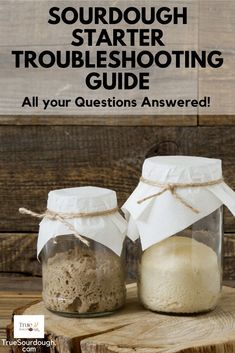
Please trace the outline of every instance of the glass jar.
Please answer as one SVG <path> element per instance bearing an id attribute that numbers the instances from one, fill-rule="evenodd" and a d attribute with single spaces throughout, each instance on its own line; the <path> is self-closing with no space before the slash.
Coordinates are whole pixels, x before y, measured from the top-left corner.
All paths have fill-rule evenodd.
<path id="1" fill-rule="evenodd" d="M 123 254 L 119 256 L 103 245 L 93 240 L 89 240 L 89 246 L 85 245 L 73 235 L 59 236 L 47 242 L 42 251 L 43 287 L 43 298 L 45 305 L 49 310 L 63 314 L 79 316 L 99 316 L 109 314 L 122 307 L 125 303 L 125 297 L 126 293 L 125 284 L 125 275 Z"/>
<path id="2" fill-rule="evenodd" d="M 68 316 L 98 316 L 110 314 L 124 305 L 126 296 L 123 246 L 126 233 L 126 222 L 118 211 L 116 194 L 113 190 L 95 187 L 79 187 L 77 188 L 54 190 L 49 193 L 47 205 L 47 211 L 43 212 L 44 217 L 40 224 L 37 250 L 39 258 L 42 262 L 43 276 L 43 298 L 46 308 L 54 312 Z"/>
<path id="3" fill-rule="evenodd" d="M 235 216 L 235 194 L 223 180 L 221 160 L 207 158 L 187 156 L 159 156 L 146 159 L 143 166 L 139 184 L 125 203 L 122 208 L 128 221 L 128 237 L 134 241 L 140 239 L 141 257 L 140 255 L 138 287 L 139 297 L 144 306 L 153 311 L 168 313 L 190 314 L 209 311 L 215 307 L 220 296 L 222 271 L 222 256 L 221 252 L 223 236 L 222 223 L 222 206 L 226 205 Z"/>
<path id="4" fill-rule="evenodd" d="M 215 308 L 220 297 L 222 278 L 222 241 L 223 237 L 222 224 L 222 206 L 208 216 L 198 221 L 188 228 L 154 245 L 142 252 L 140 257 L 138 279 L 138 292 L 141 303 L 148 309 L 159 312 L 184 314 L 206 312 Z"/>

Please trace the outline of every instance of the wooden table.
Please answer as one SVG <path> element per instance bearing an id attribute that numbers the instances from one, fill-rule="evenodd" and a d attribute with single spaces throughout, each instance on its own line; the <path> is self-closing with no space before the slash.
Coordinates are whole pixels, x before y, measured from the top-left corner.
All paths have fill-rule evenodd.
<path id="1" fill-rule="evenodd" d="M 128 306 L 122 311 L 114 315 L 98 319 L 72 319 L 62 318 L 49 312 L 39 303 L 28 308 L 25 313 L 32 314 L 43 314 L 47 316 L 46 320 L 47 334 L 56 339 L 59 353 L 71 351 L 89 353 L 97 352 L 108 353 L 130 353 L 134 351 L 139 353 L 172 352 L 189 352 L 188 348 L 190 335 L 195 338 L 197 336 L 195 328 L 201 331 L 202 340 L 205 333 L 205 345 L 208 345 L 208 338 L 213 330 L 216 334 L 217 347 L 207 347 L 203 352 L 224 352 L 231 353 L 235 352 L 235 329 L 234 330 L 234 341 L 228 345 L 224 346 L 219 343 L 222 336 L 226 338 L 226 334 L 231 335 L 231 325 L 235 328 L 235 295 L 232 289 L 225 289 L 225 299 L 215 312 L 212 313 L 208 321 L 208 314 L 194 317 L 184 317 L 160 315 L 143 310 L 136 301 L 135 297 L 136 295 L 134 286 L 131 285 L 129 291 Z M 27 306 L 30 302 L 41 299 L 40 287 L 40 283 L 33 286 L 31 291 L 17 291 L 17 284 L 12 281 L 11 285 L 12 291 L 0 291 L 0 315 L 1 319 L 0 332 L 0 337 L 5 338 L 5 326 L 10 323 L 13 310 L 18 307 Z M 161 331 L 165 326 L 171 333 L 168 338 L 169 342 L 163 347 L 154 348 L 155 340 L 157 339 L 161 340 Z M 176 339 L 180 331 L 185 335 L 185 347 L 179 342 L 177 350 L 172 350 L 172 343 L 169 338 Z M 214 318 L 221 315 L 221 322 L 225 328 L 224 334 L 221 335 Z M 228 299 L 233 294 L 233 308 L 228 310 Z M 6 353 L 10 350 L 5 347 L 0 347 L 0 353 Z M 226 310 L 229 314 L 228 322 L 225 314 Z M 200 347 L 194 349 L 193 351 L 200 351 Z M 27 288 L 27 279 L 24 286 Z M 66 327 L 70 327 L 69 328 L 66 334 Z M 235 286 L 232 282 L 228 284 Z M 205 332 L 203 327 L 205 323 Z"/>

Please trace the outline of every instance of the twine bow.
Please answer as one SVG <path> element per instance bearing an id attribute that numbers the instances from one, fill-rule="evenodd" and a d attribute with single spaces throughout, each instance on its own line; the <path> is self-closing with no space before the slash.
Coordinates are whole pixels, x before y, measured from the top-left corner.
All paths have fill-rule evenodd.
<path id="1" fill-rule="evenodd" d="M 177 193 L 177 189 L 204 187 L 216 185 L 221 183 L 224 181 L 223 178 L 206 182 L 196 183 L 169 183 L 165 184 L 150 180 L 146 179 L 142 176 L 141 175 L 140 181 L 144 183 L 149 185 L 158 187 L 162 189 L 161 191 L 145 197 L 137 201 L 138 205 L 152 198 L 157 197 L 168 191 L 180 202 L 186 207 L 190 209 L 195 213 L 200 213 L 200 211 L 191 205 Z"/>
<path id="2" fill-rule="evenodd" d="M 81 218 L 90 217 L 94 217 L 113 214 L 114 213 L 118 211 L 118 207 L 112 209 L 87 213 L 83 212 L 77 213 L 60 213 L 52 211 L 48 209 L 43 213 L 37 213 L 32 211 L 25 208 L 19 208 L 19 213 L 24 214 L 41 219 L 46 218 L 52 220 L 58 221 L 65 225 L 81 242 L 88 246 L 89 246 L 89 241 L 87 241 L 84 237 L 80 235 L 73 225 L 66 220 L 70 219 Z"/>

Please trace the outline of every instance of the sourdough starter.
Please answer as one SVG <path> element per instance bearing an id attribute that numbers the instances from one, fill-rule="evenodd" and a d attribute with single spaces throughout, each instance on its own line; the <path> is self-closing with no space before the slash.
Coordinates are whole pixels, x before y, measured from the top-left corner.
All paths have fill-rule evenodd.
<path id="1" fill-rule="evenodd" d="M 46 307 L 51 310 L 64 313 L 99 313 L 113 311 L 123 306 L 125 299 L 125 289 L 124 274 L 120 258 L 110 250 L 102 247 L 96 252 L 86 246 L 79 248 L 79 247 L 58 253 L 48 259 L 43 265 L 43 297 Z"/>
<path id="2" fill-rule="evenodd" d="M 220 294 L 220 270 L 216 253 L 209 247 L 191 238 L 174 236 L 152 246 L 143 253 L 140 268 L 139 296 L 144 306 L 149 309 L 155 311 L 173 313 L 193 313 L 207 311 L 214 308 Z"/>

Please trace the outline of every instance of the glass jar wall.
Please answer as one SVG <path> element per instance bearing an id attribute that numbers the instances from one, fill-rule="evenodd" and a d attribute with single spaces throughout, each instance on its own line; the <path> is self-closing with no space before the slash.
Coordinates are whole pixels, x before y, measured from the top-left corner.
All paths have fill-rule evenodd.
<path id="1" fill-rule="evenodd" d="M 118 256 L 114 252 L 98 242 L 89 239 L 89 246 L 84 244 L 74 236 L 62 235 L 48 241 L 44 247 L 42 253 L 43 283 L 43 298 L 45 305 L 49 310 L 69 316 L 97 316 L 109 314 L 123 306 L 125 302 L 126 289 L 125 288 L 125 276 L 123 256 Z"/>
<path id="2" fill-rule="evenodd" d="M 222 207 L 221 207 L 208 216 L 203 218 L 195 223 L 190 227 L 150 247 L 141 253 L 139 265 L 138 291 L 140 300 L 145 307 L 150 310 L 159 312 L 184 314 L 206 312 L 215 308 L 221 293 L 222 271 L 222 265 L 221 260 L 223 232 L 222 225 Z"/>

